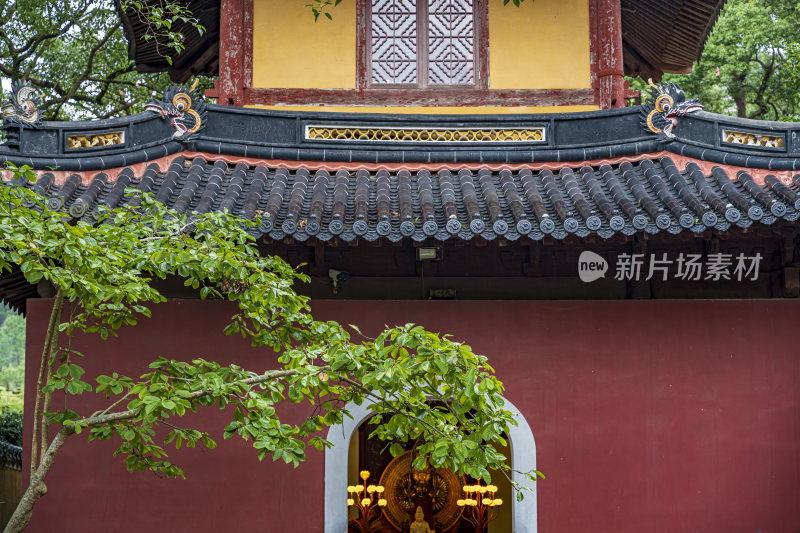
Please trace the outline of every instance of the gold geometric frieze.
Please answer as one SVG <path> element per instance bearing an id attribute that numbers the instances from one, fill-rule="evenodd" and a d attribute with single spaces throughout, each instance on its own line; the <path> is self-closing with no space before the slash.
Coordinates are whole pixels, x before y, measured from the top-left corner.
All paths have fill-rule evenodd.
<path id="1" fill-rule="evenodd" d="M 722 130 L 722 134 L 723 142 L 733 144 L 756 146 L 774 148 L 783 148 L 783 136 L 774 136 L 728 130 Z"/>
<path id="2" fill-rule="evenodd" d="M 122 131 L 113 132 L 98 134 L 93 134 L 71 135 L 67 137 L 67 147 L 71 149 L 80 148 L 96 148 L 108 146 L 121 145 L 124 141 Z"/>
<path id="3" fill-rule="evenodd" d="M 306 126 L 306 140 L 346 141 L 395 142 L 444 142 L 467 143 L 490 142 L 506 143 L 519 142 L 545 142 L 545 131 L 543 127 L 535 128 L 386 128 L 360 127 L 330 126 Z"/>

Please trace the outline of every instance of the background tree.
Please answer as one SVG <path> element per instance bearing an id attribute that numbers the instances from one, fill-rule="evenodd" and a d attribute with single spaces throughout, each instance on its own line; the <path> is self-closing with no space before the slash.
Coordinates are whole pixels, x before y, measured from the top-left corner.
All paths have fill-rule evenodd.
<path id="1" fill-rule="evenodd" d="M 43 115 L 45 120 L 64 120 L 112 117 L 139 112 L 146 101 L 155 94 L 161 94 L 170 81 L 165 74 L 139 74 L 128 56 L 128 46 L 122 30 L 122 23 L 112 0 L 0 0 L 0 76 L 10 79 L 28 79 L 43 95 Z M 159 42 L 164 42 L 164 53 L 181 49 L 183 36 L 170 31 L 171 24 L 178 19 L 195 20 L 181 4 L 167 0 L 156 2 L 141 2 L 137 0 L 123 0 L 120 8 L 131 5 L 137 8 L 152 37 L 160 36 Z M 11 86 L 4 86 L 0 96 L 5 101 Z"/>
<path id="2" fill-rule="evenodd" d="M 12 310 L 8 309 L 8 313 L 0 328 L 0 389 L 4 389 L 9 392 L 20 394 L 21 400 L 21 392 L 24 380 L 25 329 L 25 319 Z"/>
<path id="3" fill-rule="evenodd" d="M 9 409 L 21 411 L 23 405 L 24 385 L 25 326 L 25 319 L 6 305 L 0 305 L 0 411 Z"/>
<path id="4" fill-rule="evenodd" d="M 797 114 L 799 109 L 800 77 L 796 68 L 798 55 L 791 52 L 800 40 L 800 3 L 796 0 L 729 0 L 721 11 L 720 17 L 710 35 L 699 61 L 695 62 L 693 72 L 687 75 L 666 74 L 663 80 L 678 83 L 690 96 L 699 98 L 707 111 L 763 120 L 786 120 Z M 645 80 L 637 79 L 631 82 L 631 87 L 642 90 L 646 88 Z"/>
<path id="5" fill-rule="evenodd" d="M 262 257 L 247 229 L 261 221 L 246 221 L 225 213 L 179 215 L 147 196 L 129 198 L 124 207 L 100 215 L 96 224 L 64 222 L 63 213 L 48 211 L 41 197 L 22 187 L 0 187 L 0 268 L 18 267 L 30 283 L 51 282 L 57 290 L 44 341 L 32 407 L 30 484 L 5 531 L 21 531 L 29 521 L 36 501 L 46 493 L 45 478 L 65 440 L 85 431 L 91 440 L 115 439 L 129 471 L 153 471 L 171 477 L 185 475 L 168 457 L 166 445 L 216 447 L 209 434 L 181 425 L 181 416 L 207 406 L 227 408 L 231 418 L 223 437 L 239 436 L 252 441 L 259 460 L 267 456 L 297 466 L 304 458 L 307 445 L 322 449 L 327 443 L 318 433 L 323 427 L 342 422 L 347 403 L 374 402 L 376 437 L 415 444 L 417 468 L 429 464 L 488 481 L 490 470 L 510 471 L 493 444 L 506 445 L 503 435 L 514 422 L 510 413 L 502 408 L 501 387 L 485 357 L 474 354 L 469 347 L 413 325 L 389 328 L 374 339 L 366 339 L 353 327 L 356 339 L 340 324 L 315 321 L 309 313 L 308 299 L 293 292 L 292 284 L 308 280 L 276 256 Z M 149 306 L 166 300 L 152 284 L 152 279 L 179 276 L 203 298 L 228 299 L 238 308 L 225 332 L 245 336 L 255 345 L 272 349 L 279 357 L 265 356 L 269 371 L 255 371 L 200 359 L 182 361 L 160 358 L 150 363 L 150 371 L 137 378 L 112 372 L 97 377 L 94 385 L 84 381 L 80 357 L 103 357 L 103 353 L 81 354 L 69 346 L 71 334 L 100 334 L 104 339 L 150 315 Z M 311 403 L 306 420 L 293 424 L 282 421 L 276 408 L 284 401 Z M 91 391 L 107 398 L 107 408 L 88 413 L 78 397 Z M 404 450 L 395 443 L 390 449 L 397 456 Z"/>
<path id="6" fill-rule="evenodd" d="M 795 80 L 800 80 L 800 42 L 791 43 L 787 48 L 788 67 L 791 75 Z M 794 112 L 789 114 L 784 118 L 787 120 L 796 121 L 800 121 L 800 92 L 799 90 L 795 97 L 795 103 Z"/>

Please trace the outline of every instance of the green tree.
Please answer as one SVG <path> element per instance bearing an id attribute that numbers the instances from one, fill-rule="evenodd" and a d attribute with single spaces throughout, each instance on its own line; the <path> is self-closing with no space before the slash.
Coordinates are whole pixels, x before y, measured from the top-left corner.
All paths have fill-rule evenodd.
<path id="1" fill-rule="evenodd" d="M 128 56 L 128 46 L 122 31 L 122 25 L 112 0 L 0 0 L 0 75 L 13 79 L 28 79 L 43 95 L 42 117 L 49 120 L 67 120 L 79 118 L 106 118 L 139 112 L 152 94 L 160 94 L 170 82 L 165 74 L 140 74 Z M 163 54 L 181 49 L 183 36 L 170 31 L 171 24 L 177 19 L 193 20 L 198 31 L 203 30 L 181 4 L 171 1 L 143 2 L 136 0 L 122 0 L 121 7 L 134 7 L 152 39 L 163 42 Z M 4 102 L 9 94 L 0 92 Z"/>
<path id="2" fill-rule="evenodd" d="M 700 58 L 694 65 L 692 73 L 687 75 L 667 74 L 663 80 L 678 83 L 689 96 L 699 98 L 708 111 L 742 117 L 766 120 L 782 120 L 795 115 L 800 107 L 797 96 L 800 91 L 800 76 L 792 69 L 791 46 L 800 41 L 800 3 L 796 0 L 728 0 L 716 24 L 710 35 Z M 646 88 L 644 80 L 636 80 L 631 87 L 642 90 Z"/>
<path id="3" fill-rule="evenodd" d="M 237 435 L 252 442 L 260 460 L 267 456 L 296 466 L 305 459 L 307 444 L 321 450 L 327 443 L 317 432 L 344 419 L 346 403 L 374 401 L 376 436 L 385 440 L 413 441 L 420 454 L 416 467 L 429 464 L 487 480 L 490 468 L 508 470 L 505 459 L 492 444 L 505 445 L 503 435 L 514 422 L 509 412 L 502 408 L 502 387 L 485 357 L 474 354 L 468 346 L 413 325 L 387 329 L 375 339 L 366 339 L 355 329 L 312 319 L 306 298 L 294 293 L 293 283 L 307 280 L 278 257 L 261 257 L 247 229 L 260 221 L 245 221 L 224 213 L 181 216 L 146 196 L 133 198 L 125 207 L 103 214 L 96 225 L 64 223 L 61 213 L 49 211 L 39 196 L 21 187 L 0 187 L 0 268 L 18 266 L 31 284 L 46 280 L 55 286 L 56 294 L 44 342 L 34 399 L 31 441 L 31 482 L 5 531 L 20 531 L 29 521 L 35 502 L 45 494 L 44 479 L 62 445 L 75 434 L 87 433 L 90 440 L 116 439 L 129 471 L 156 471 L 170 477 L 185 475 L 169 458 L 166 449 L 170 445 L 216 447 L 208 434 L 179 424 L 181 415 L 210 405 L 224 407 L 231 417 L 224 431 L 225 438 Z M 112 373 L 98 377 L 94 385 L 82 380 L 81 354 L 70 348 L 69 337 L 76 332 L 97 334 L 105 338 L 151 314 L 149 307 L 166 299 L 151 283 L 154 278 L 178 275 L 203 298 L 225 298 L 235 303 L 238 310 L 224 332 L 246 336 L 254 345 L 268 347 L 279 353 L 274 370 L 256 371 L 200 359 L 181 361 L 159 358 L 151 363 L 149 372 L 139 378 Z M 282 422 L 276 407 L 283 402 L 311 402 L 308 418 L 298 425 Z M 77 395 L 96 393 L 108 398 L 107 409 L 83 413 Z"/>
<path id="4" fill-rule="evenodd" d="M 26 327 L 24 318 L 12 310 L 8 309 L 8 314 L 0 327 L 0 389 L 4 389 L 1 402 L 5 405 L 21 407 L 23 386 L 24 382 L 25 336 Z"/>
<path id="5" fill-rule="evenodd" d="M 21 316 L 12 312 L 6 319 L 0 327 L 0 367 L 17 366 L 24 364 L 25 338 L 25 319 Z"/>
<path id="6" fill-rule="evenodd" d="M 792 78 L 796 80 L 800 80 L 800 42 L 796 42 L 794 43 L 790 43 L 786 51 L 788 62 L 788 67 Z M 795 104 L 794 111 L 786 115 L 784 118 L 791 121 L 800 121 L 800 92 L 799 90 L 795 96 Z"/>

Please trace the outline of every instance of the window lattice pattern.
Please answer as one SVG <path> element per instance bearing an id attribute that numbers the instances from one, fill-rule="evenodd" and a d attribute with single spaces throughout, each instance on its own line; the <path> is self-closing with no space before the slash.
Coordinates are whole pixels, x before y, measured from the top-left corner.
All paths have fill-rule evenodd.
<path id="1" fill-rule="evenodd" d="M 473 0 L 428 0 L 428 41 L 429 83 L 434 84 L 460 85 L 475 84 L 474 55 L 475 38 L 473 8 Z"/>
<path id="2" fill-rule="evenodd" d="M 417 0 L 372 0 L 371 28 L 372 82 L 378 84 L 414 84 L 418 83 L 417 60 Z"/>
<path id="3" fill-rule="evenodd" d="M 347 141 L 401 142 L 544 142 L 544 128 L 516 129 L 501 129 L 497 128 L 477 129 L 466 129 L 404 128 L 334 127 L 308 126 L 306 136 L 310 140 Z"/>

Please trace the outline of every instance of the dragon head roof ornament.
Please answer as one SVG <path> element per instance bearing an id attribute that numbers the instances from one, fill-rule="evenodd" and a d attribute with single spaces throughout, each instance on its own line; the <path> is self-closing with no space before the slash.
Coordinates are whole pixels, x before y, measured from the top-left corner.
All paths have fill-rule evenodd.
<path id="1" fill-rule="evenodd" d="M 147 110 L 159 113 L 162 119 L 169 118 L 171 126 L 175 130 L 172 137 L 178 140 L 186 140 L 196 135 L 205 124 L 206 113 L 206 105 L 197 88 L 199 82 L 196 80 L 190 88 L 182 85 L 169 86 L 166 90 L 162 101 L 152 97 L 144 107 Z"/>
<path id="2" fill-rule="evenodd" d="M 20 81 L 12 81 L 11 90 L 11 98 L 9 102 L 3 105 L 2 114 L 4 124 L 18 124 L 38 127 L 40 123 L 40 109 L 42 105 L 41 98 L 34 87 L 32 87 L 28 81 L 18 80 Z"/>
<path id="3" fill-rule="evenodd" d="M 677 124 L 678 118 L 690 113 L 703 109 L 698 99 L 687 100 L 684 92 L 676 83 L 654 84 L 652 79 L 648 79 L 650 97 L 642 105 L 641 111 L 643 120 L 642 124 L 650 131 L 656 134 L 664 141 L 676 138 L 672 131 Z"/>

